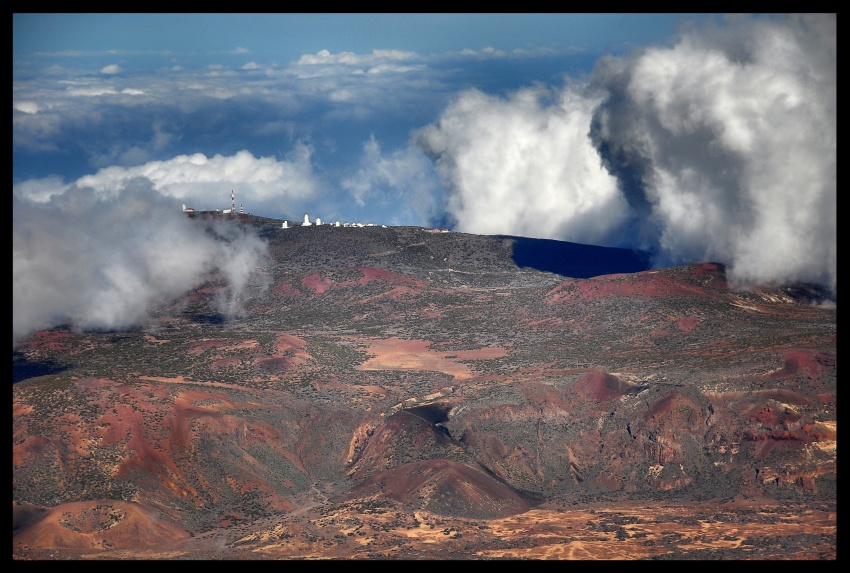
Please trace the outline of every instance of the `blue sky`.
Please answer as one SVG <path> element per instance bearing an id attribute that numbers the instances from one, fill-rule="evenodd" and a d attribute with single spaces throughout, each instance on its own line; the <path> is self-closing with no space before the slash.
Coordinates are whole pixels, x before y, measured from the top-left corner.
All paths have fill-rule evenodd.
<path id="1" fill-rule="evenodd" d="M 32 281 L 48 281 L 60 262 L 84 258 L 67 250 L 73 241 L 87 246 L 91 261 L 111 259 L 111 239 L 74 226 L 82 214 L 130 204 L 139 197 L 165 210 L 230 208 L 230 192 L 248 213 L 300 222 L 305 214 L 328 221 L 447 227 L 460 232 L 521 235 L 651 251 L 656 267 L 710 260 L 725 263 L 733 283 L 806 281 L 836 287 L 836 14 L 796 15 L 576 14 L 251 14 L 13 14 L 13 194 L 15 286 L 32 299 Z M 59 312 L 39 300 L 43 316 L 25 323 L 50 323 Z M 53 217 L 63 221 L 60 231 L 39 226 Z M 144 258 L 146 245 L 118 242 Z M 22 316 L 39 304 L 19 305 Z M 142 225 L 141 217 L 132 217 L 125 225 Z M 180 256 L 180 244 L 165 247 Z"/>
<path id="2" fill-rule="evenodd" d="M 352 13 L 348 14 L 14 14 L 13 52 L 16 56 L 74 51 L 98 54 L 110 50 L 121 52 L 152 53 L 171 52 L 180 58 L 192 54 L 207 58 L 241 49 L 264 61 L 288 62 L 319 51 L 368 53 L 375 49 L 414 51 L 423 55 L 490 47 L 502 50 L 550 48 L 573 48 L 598 53 L 606 49 L 619 52 L 631 45 L 641 45 L 669 41 L 681 16 L 676 14 L 521 14 L 437 14 L 433 13 L 411 14 Z"/>

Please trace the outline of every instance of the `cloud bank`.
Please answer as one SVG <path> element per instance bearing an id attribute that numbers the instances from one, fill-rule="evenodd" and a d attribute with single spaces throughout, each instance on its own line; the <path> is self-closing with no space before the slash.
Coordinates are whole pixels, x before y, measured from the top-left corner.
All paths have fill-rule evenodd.
<path id="1" fill-rule="evenodd" d="M 68 325 L 77 330 L 119 330 L 144 325 L 151 311 L 161 305 L 168 304 L 207 278 L 218 274 L 228 283 L 219 302 L 220 310 L 231 316 L 239 314 L 256 267 L 261 264 L 266 254 L 266 245 L 256 236 L 225 230 L 219 239 L 204 231 L 203 227 L 190 220 L 168 200 L 154 190 L 149 180 L 137 178 L 129 180 L 110 194 L 99 193 L 92 188 L 75 186 L 45 202 L 38 203 L 17 197 L 13 198 L 13 343 L 35 331 L 60 325 Z"/>

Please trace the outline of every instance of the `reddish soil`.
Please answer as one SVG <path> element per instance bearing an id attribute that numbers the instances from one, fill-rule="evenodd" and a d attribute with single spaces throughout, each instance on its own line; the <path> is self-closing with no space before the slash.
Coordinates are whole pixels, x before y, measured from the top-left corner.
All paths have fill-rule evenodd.
<path id="1" fill-rule="evenodd" d="M 460 362 L 462 360 L 481 360 L 501 357 L 507 354 L 506 348 L 494 347 L 470 350 L 438 352 L 430 349 L 433 342 L 426 340 L 407 340 L 395 338 L 380 340 L 372 340 L 357 338 L 356 342 L 367 345 L 367 351 L 372 357 L 358 367 L 359 370 L 420 370 L 442 372 L 453 376 L 458 379 L 472 378 L 476 374 L 470 367 Z"/>
<path id="2" fill-rule="evenodd" d="M 728 290 L 723 265 L 708 263 L 583 279 L 516 266 L 511 238 L 427 232 L 414 228 L 370 229 L 304 228 L 279 232 L 280 220 L 261 226 L 272 256 L 256 283 L 247 284 L 243 316 L 224 316 L 214 300 L 221 288 L 219 276 L 154 313 L 146 324 L 127 332 L 78 332 L 61 327 L 22 340 L 13 353 L 13 559 L 145 560 L 372 559 L 566 559 L 835 560 L 837 556 L 837 363 L 835 306 L 813 304 L 817 289 L 799 287 Z M 587 269 L 580 246 L 572 245 L 558 269 Z"/>

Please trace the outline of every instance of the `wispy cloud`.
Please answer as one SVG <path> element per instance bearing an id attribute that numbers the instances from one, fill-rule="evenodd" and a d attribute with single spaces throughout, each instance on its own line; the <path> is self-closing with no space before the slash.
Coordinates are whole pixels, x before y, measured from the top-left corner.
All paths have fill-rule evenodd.
<path id="1" fill-rule="evenodd" d="M 367 67 L 390 62 L 418 60 L 420 57 L 416 53 L 396 50 L 375 50 L 370 54 L 360 55 L 347 51 L 336 53 L 332 53 L 327 50 L 321 50 L 315 54 L 302 55 L 296 63 L 300 66 L 331 65 L 339 65 Z"/>
<path id="2" fill-rule="evenodd" d="M 438 193 L 439 185 L 436 175 L 430 167 L 429 159 L 416 146 L 409 146 L 384 155 L 379 144 L 373 135 L 364 145 L 359 167 L 355 174 L 341 181 L 342 188 L 348 191 L 357 204 L 362 206 L 368 203 L 373 206 L 391 203 L 401 204 L 402 208 L 396 210 L 395 218 L 388 222 L 394 225 L 415 225 L 439 217 L 440 198 Z"/>

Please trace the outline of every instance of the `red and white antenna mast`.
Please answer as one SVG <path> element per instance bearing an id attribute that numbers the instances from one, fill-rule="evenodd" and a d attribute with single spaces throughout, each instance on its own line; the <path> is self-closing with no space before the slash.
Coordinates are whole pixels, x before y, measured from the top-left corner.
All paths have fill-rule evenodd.
<path id="1" fill-rule="evenodd" d="M 233 191 L 232 189 L 231 196 L 232 204 L 231 213 L 234 213 L 235 211 L 235 196 Z"/>

